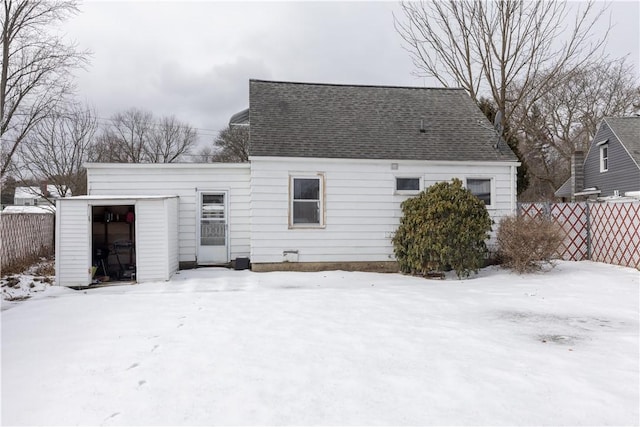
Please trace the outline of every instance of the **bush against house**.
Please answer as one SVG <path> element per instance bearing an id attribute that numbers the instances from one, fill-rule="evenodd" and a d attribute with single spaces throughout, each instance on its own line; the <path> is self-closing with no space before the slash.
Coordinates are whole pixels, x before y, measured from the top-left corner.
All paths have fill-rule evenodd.
<path id="1" fill-rule="evenodd" d="M 465 277 L 483 266 L 487 250 L 485 241 L 489 238 L 492 222 L 484 203 L 463 186 L 459 179 L 454 179 L 450 182 L 443 182 L 435 184 L 418 195 L 403 202 L 401 206 L 403 214 L 400 225 L 393 239 L 394 251 L 402 272 L 422 275 L 437 271 L 455 270 L 458 277 Z"/>

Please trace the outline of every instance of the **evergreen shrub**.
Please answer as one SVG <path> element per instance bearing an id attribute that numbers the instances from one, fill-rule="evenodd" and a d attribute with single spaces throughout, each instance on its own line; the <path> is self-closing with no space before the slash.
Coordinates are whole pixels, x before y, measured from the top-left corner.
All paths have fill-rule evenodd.
<path id="1" fill-rule="evenodd" d="M 400 224 L 392 240 L 394 247 L 394 253 L 402 271 L 406 273 L 424 275 L 434 272 L 447 271 L 453 269 L 459 277 L 467 277 L 472 272 L 477 272 L 484 264 L 487 249 L 485 241 L 489 238 L 492 222 L 484 203 L 463 186 L 459 179 L 454 179 L 450 182 L 441 182 L 433 185 L 415 197 L 405 200 L 401 206 L 403 214 Z"/>

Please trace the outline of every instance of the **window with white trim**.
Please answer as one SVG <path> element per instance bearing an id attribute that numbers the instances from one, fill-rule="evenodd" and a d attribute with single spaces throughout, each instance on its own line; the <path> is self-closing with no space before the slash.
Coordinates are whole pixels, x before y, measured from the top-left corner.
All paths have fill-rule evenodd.
<path id="1" fill-rule="evenodd" d="M 604 172 L 608 171 L 608 144 L 604 144 L 600 146 L 600 172 Z"/>
<path id="2" fill-rule="evenodd" d="M 323 186 L 323 176 L 292 176 L 290 179 L 290 226 L 297 227 L 318 227 L 324 225 Z"/>
<path id="3" fill-rule="evenodd" d="M 466 178 L 466 188 L 474 195 L 484 202 L 486 206 L 492 205 L 492 183 L 490 178 Z"/>
<path id="4" fill-rule="evenodd" d="M 419 193 L 421 185 L 420 184 L 420 177 L 396 177 L 396 192 L 401 193 Z"/>

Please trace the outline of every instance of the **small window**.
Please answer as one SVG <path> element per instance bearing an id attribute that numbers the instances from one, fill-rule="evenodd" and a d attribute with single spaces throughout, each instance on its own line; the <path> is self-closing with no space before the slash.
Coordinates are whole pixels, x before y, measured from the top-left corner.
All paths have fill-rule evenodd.
<path id="1" fill-rule="evenodd" d="M 420 191 L 420 178 L 396 178 L 396 191 L 401 192 L 416 192 Z"/>
<path id="2" fill-rule="evenodd" d="M 322 198 L 323 190 L 321 177 L 291 177 L 291 183 L 292 191 L 290 215 L 291 224 L 294 226 L 323 226 L 323 207 Z"/>
<path id="3" fill-rule="evenodd" d="M 600 146 L 600 172 L 604 172 L 608 171 L 608 146 L 607 144 Z"/>
<path id="4" fill-rule="evenodd" d="M 471 192 L 474 195 L 484 202 L 486 206 L 490 206 L 492 204 L 491 189 L 491 179 L 467 179 L 466 181 L 467 187 Z"/>

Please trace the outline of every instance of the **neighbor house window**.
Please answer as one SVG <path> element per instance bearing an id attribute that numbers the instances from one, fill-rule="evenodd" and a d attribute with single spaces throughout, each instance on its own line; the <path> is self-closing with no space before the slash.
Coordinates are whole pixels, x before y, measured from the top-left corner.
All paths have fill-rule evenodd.
<path id="1" fill-rule="evenodd" d="M 484 202 L 486 206 L 492 205 L 491 183 L 491 179 L 487 178 L 468 178 L 466 181 L 466 186 L 471 192 L 474 195 Z"/>
<path id="2" fill-rule="evenodd" d="M 323 176 L 303 176 L 297 177 L 291 177 L 290 189 L 291 200 L 290 211 L 290 225 L 303 227 L 306 226 L 323 226 Z"/>
<path id="3" fill-rule="evenodd" d="M 600 172 L 604 172 L 608 171 L 608 144 L 605 144 L 600 146 Z"/>
<path id="4" fill-rule="evenodd" d="M 420 178 L 412 177 L 396 177 L 396 192 L 407 192 L 416 193 L 420 191 Z"/>

